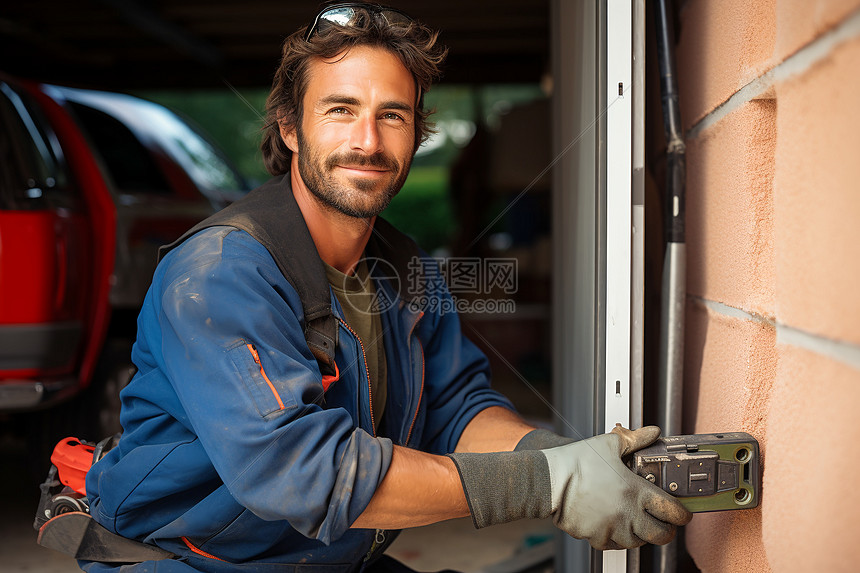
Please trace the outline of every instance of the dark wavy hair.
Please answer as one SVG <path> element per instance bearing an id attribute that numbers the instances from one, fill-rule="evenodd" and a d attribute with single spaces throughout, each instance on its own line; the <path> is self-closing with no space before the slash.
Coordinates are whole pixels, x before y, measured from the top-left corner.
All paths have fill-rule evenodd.
<path id="1" fill-rule="evenodd" d="M 305 40 L 306 26 L 288 37 L 283 44 L 282 59 L 274 77 L 272 89 L 266 101 L 266 116 L 261 147 L 265 168 L 273 175 L 280 175 L 289 171 L 292 153 L 283 142 L 279 126 L 296 127 L 302 116 L 302 101 L 307 87 L 309 63 L 315 58 L 331 58 L 355 46 L 373 46 L 386 49 L 396 55 L 414 78 L 418 99 L 416 103 L 414 151 L 432 132 L 432 126 L 427 120 L 432 111 L 424 109 L 424 95 L 441 75 L 440 67 L 447 54 L 447 48 L 438 43 L 438 32 L 416 21 L 407 26 L 393 26 L 384 24 L 369 11 L 360 11 L 360 15 L 348 26 L 331 26 Z"/>

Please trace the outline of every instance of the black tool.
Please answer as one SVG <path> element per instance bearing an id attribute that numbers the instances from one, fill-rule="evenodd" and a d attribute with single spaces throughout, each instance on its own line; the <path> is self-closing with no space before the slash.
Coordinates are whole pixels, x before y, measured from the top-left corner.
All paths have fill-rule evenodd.
<path id="1" fill-rule="evenodd" d="M 729 433 L 684 435 L 663 437 L 650 446 L 632 454 L 626 464 L 636 473 L 679 499 L 691 513 L 755 508 L 759 505 L 761 493 L 761 476 L 759 446 L 756 439 L 743 431 Z"/>

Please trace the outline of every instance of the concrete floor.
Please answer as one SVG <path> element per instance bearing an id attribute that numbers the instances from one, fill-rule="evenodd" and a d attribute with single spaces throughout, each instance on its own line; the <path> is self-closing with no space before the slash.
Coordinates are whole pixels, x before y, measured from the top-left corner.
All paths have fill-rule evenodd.
<path id="1" fill-rule="evenodd" d="M 16 433 L 4 433 L 0 439 L 0 489 L 3 493 L 4 507 L 0 515 L 0 572 L 7 573 L 27 572 L 46 573 L 68 573 L 80 571 L 73 559 L 40 546 L 36 542 L 37 534 L 33 527 L 34 518 L 39 499 L 38 481 L 28 469 L 27 448 L 26 440 Z M 44 468 L 46 476 L 48 466 Z"/>
<path id="2" fill-rule="evenodd" d="M 469 519 L 459 519 L 404 531 L 388 551 L 390 555 L 419 571 L 437 571 L 443 569 L 451 569 L 464 572 L 477 572 L 505 560 L 524 549 L 551 538 L 554 528 L 550 520 L 527 520 L 475 531 Z M 7 433 L 0 436 L 0 489 L 3 493 L 4 507 L 0 515 L 0 573 L 34 572 L 39 573 L 72 573 L 80 570 L 73 559 L 40 546 L 36 542 L 36 532 L 32 526 L 39 496 L 38 483 L 44 476 L 37 479 L 27 471 L 27 438 Z"/>
<path id="3" fill-rule="evenodd" d="M 451 569 L 465 573 L 482 571 L 490 566 L 506 561 L 519 552 L 539 543 L 551 542 L 555 529 L 550 520 L 523 520 L 479 530 L 475 530 L 470 517 L 403 531 L 388 551 L 388 554 L 418 571 L 436 571 L 444 569 Z"/>

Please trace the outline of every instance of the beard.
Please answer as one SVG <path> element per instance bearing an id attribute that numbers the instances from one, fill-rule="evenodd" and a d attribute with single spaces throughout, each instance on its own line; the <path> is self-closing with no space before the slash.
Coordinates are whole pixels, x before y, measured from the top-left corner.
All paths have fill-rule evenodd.
<path id="1" fill-rule="evenodd" d="M 381 152 L 371 155 L 355 152 L 337 153 L 324 157 L 313 149 L 305 138 L 299 125 L 297 129 L 299 174 L 308 189 L 322 204 L 347 216 L 365 219 L 374 217 L 386 209 L 390 202 L 402 187 L 407 177 L 411 163 L 411 155 L 402 166 L 395 158 Z M 339 165 L 385 169 L 391 176 L 386 180 L 380 181 L 357 177 L 347 179 L 335 177 L 334 170 Z"/>

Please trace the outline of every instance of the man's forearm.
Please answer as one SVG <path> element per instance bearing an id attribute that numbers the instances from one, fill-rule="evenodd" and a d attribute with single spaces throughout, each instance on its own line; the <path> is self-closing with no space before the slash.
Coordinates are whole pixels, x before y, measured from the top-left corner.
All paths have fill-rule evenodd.
<path id="1" fill-rule="evenodd" d="M 499 406 L 492 406 L 478 413 L 465 428 L 456 447 L 456 453 L 478 453 L 512 451 L 523 437 L 536 428 L 526 423 L 517 413 Z"/>
<path id="2" fill-rule="evenodd" d="M 469 516 L 469 511 L 459 475 L 452 460 L 444 456 L 438 456 L 395 445 L 391 464 L 385 477 L 365 510 L 353 524 L 352 528 L 387 529 L 399 529 L 426 525 L 450 519 Z"/>
<path id="3" fill-rule="evenodd" d="M 454 518 L 465 517 L 470 514 L 459 474 L 452 460 L 445 456 L 437 456 L 395 445 L 391 464 L 385 477 L 365 510 L 353 524 L 352 528 L 395 529 L 422 526 Z M 457 445 L 457 452 L 492 452 L 513 450 L 522 437 L 535 429 L 523 421 L 519 415 L 505 408 L 494 406 L 479 412 L 465 428 Z"/>

